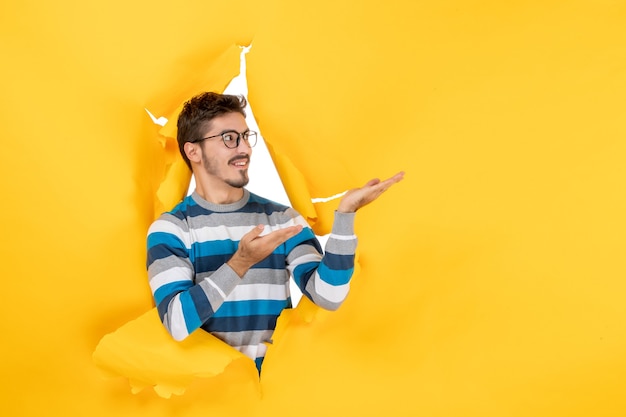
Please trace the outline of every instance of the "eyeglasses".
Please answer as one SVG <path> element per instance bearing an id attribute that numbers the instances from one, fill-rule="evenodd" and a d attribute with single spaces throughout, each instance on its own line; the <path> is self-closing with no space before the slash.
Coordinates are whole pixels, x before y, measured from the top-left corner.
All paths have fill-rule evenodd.
<path id="1" fill-rule="evenodd" d="M 241 133 L 239 133 L 233 130 L 229 130 L 216 135 L 211 136 L 190 141 L 192 143 L 197 143 L 212 138 L 221 137 L 224 143 L 227 148 L 237 148 L 239 145 L 242 138 L 249 147 L 254 147 L 257 142 L 257 132 L 253 131 L 248 131 Z"/>

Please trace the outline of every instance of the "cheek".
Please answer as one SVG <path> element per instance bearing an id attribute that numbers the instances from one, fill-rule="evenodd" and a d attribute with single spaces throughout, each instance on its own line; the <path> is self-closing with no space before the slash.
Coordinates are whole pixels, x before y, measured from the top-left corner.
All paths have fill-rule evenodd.
<path id="1" fill-rule="evenodd" d="M 229 158 L 222 156 L 213 154 L 205 155 L 205 159 L 203 160 L 203 164 L 205 168 L 213 173 L 222 172 L 226 170 L 229 166 L 228 162 Z"/>

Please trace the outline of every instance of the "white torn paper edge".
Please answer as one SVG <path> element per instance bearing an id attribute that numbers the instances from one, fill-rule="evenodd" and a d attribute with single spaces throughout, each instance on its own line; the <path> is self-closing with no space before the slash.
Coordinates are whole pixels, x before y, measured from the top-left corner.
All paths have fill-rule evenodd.
<path id="1" fill-rule="evenodd" d="M 328 202 L 342 197 L 348 192 L 346 191 L 339 193 L 329 197 L 323 198 L 313 198 L 311 199 L 312 203 L 323 203 Z"/>
<path id="2" fill-rule="evenodd" d="M 146 108 L 144 108 L 154 123 L 162 127 L 168 122 L 168 119 L 162 116 L 158 118 L 157 118 Z"/>

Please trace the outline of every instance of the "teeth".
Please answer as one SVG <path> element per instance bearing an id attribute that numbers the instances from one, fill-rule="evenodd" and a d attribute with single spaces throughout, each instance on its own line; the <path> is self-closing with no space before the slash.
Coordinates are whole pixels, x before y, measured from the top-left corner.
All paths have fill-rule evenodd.
<path id="1" fill-rule="evenodd" d="M 249 162 L 249 160 L 244 158 L 239 158 L 234 161 L 231 162 L 232 165 L 238 167 L 246 167 Z"/>

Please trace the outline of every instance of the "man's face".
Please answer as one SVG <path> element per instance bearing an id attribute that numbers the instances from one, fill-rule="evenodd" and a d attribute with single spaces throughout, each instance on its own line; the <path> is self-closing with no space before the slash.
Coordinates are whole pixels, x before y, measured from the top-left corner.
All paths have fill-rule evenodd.
<path id="1" fill-rule="evenodd" d="M 226 147 L 221 137 L 220 136 L 203 141 L 201 144 L 202 149 L 202 165 L 207 174 L 213 179 L 227 184 L 236 188 L 241 188 L 248 184 L 249 180 L 248 175 L 248 171 L 252 150 L 245 141 L 241 138 L 237 147 L 233 148 Z M 212 120 L 209 128 L 202 137 L 207 137 L 220 134 L 227 131 L 234 131 L 238 133 L 246 132 L 248 129 L 244 116 L 239 113 L 227 113 Z"/>

